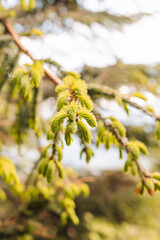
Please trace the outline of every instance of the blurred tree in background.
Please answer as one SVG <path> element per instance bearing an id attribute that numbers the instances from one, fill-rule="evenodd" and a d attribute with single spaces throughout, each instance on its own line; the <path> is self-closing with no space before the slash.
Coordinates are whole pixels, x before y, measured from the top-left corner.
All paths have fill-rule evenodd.
<path id="1" fill-rule="evenodd" d="M 62 31 L 69 32 L 69 26 L 67 22 L 75 21 L 91 28 L 92 24 L 96 23 L 112 31 L 114 29 L 121 31 L 124 25 L 133 23 L 144 17 L 148 13 L 142 13 L 126 16 L 113 14 L 109 11 L 99 11 L 93 12 L 82 7 L 81 1 L 71 0 L 29 0 L 14 1 L 10 6 L 10 1 L 0 0 L 0 99 L 1 103 L 0 128 L 1 145 L 0 166 L 0 198 L 1 202 L 0 213 L 1 220 L 0 229 L 0 239 L 26 240 L 39 239 L 87 239 L 91 240 L 108 239 L 145 239 L 159 239 L 159 211 L 159 194 L 151 200 L 146 193 L 143 198 L 134 194 L 135 184 L 137 195 L 142 195 L 145 191 L 151 196 L 160 189 L 160 175 L 158 171 L 151 173 L 143 167 L 140 160 L 140 156 L 150 154 L 151 161 L 155 161 L 154 168 L 158 170 L 157 159 L 159 155 L 158 140 L 160 140 L 160 118 L 148 101 L 145 93 L 151 92 L 156 98 L 159 92 L 159 63 L 153 66 L 125 64 L 117 58 L 115 64 L 102 68 L 84 66 L 79 73 L 67 71 L 53 58 L 37 58 L 22 41 L 23 37 L 37 41 L 49 33 L 53 33 L 56 26 Z M 125 159 L 124 172 L 130 172 L 135 178 L 125 176 L 120 172 L 114 172 L 104 173 L 98 178 L 86 172 L 86 176 L 80 178 L 71 168 L 63 167 L 63 147 L 66 143 L 69 147 L 75 139 L 74 135 L 78 136 L 81 149 L 80 157 L 84 156 L 88 164 L 94 155 L 93 146 L 103 145 L 107 152 L 114 145 L 119 151 L 119 159 Z M 118 118 L 109 115 L 107 104 L 114 101 L 120 107 L 121 111 L 126 113 L 126 118 L 134 108 L 153 120 L 149 123 L 136 127 L 128 120 L 127 124 L 121 122 Z M 32 167 L 28 168 L 24 160 L 30 148 L 35 148 L 38 153 Z M 44 117 L 45 107 L 43 103 L 52 98 L 53 117 L 49 121 Z M 130 89 L 129 94 L 123 94 L 118 90 L 125 85 Z M 19 154 L 8 154 L 9 150 L 16 146 Z M 43 136 L 48 144 L 41 144 Z M 41 53 L 42 49 L 38 49 L 37 54 Z M 102 106 L 102 99 L 106 106 Z"/>

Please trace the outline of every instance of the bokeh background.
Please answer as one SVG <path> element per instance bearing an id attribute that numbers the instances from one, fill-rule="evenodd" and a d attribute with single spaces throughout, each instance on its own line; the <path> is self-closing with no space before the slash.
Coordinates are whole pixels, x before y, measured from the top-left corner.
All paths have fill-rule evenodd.
<path id="1" fill-rule="evenodd" d="M 21 41 L 36 59 L 49 58 L 59 63 L 58 67 L 51 67 L 58 76 L 59 68 L 65 71 L 75 71 L 82 74 L 83 79 L 88 82 L 105 84 L 118 90 L 124 94 L 131 94 L 136 91 L 140 91 L 147 96 L 149 104 L 154 107 L 156 114 L 160 114 L 160 103 L 159 99 L 160 89 L 160 0 L 154 0 L 47 0 L 36 0 L 37 8 L 34 12 L 25 14 L 18 5 L 16 0 L 1 0 L 3 8 L 16 9 L 18 13 L 13 27 L 21 36 Z M 153 198 L 147 195 L 140 197 L 135 194 L 135 187 L 137 180 L 132 178 L 129 174 L 123 175 L 122 170 L 126 156 L 120 161 L 118 151 L 114 146 L 107 152 L 103 146 L 98 149 L 93 145 L 95 155 L 88 164 L 79 157 L 80 145 L 76 136 L 71 147 L 65 146 L 63 162 L 67 166 L 71 167 L 81 176 L 94 175 L 96 180 L 89 184 L 91 191 L 89 199 L 78 198 L 76 210 L 81 222 L 76 228 L 70 223 L 63 228 L 57 224 L 57 218 L 53 216 L 52 220 L 53 226 L 53 239 L 98 240 L 125 240 L 129 238 L 135 240 L 160 240 L 160 195 L 156 194 Z M 141 161 L 146 168 L 152 170 L 159 169 L 160 149 L 155 137 L 153 119 L 139 111 L 130 107 L 130 116 L 114 101 L 101 98 L 98 103 L 100 112 L 105 116 L 114 116 L 126 126 L 129 139 L 138 139 L 146 143 L 150 151 L 149 157 L 141 157 Z M 22 176 L 30 171 L 40 154 L 33 145 L 29 143 L 21 147 L 21 156 L 17 146 L 5 145 L 2 152 L 14 160 Z M 56 110 L 56 98 L 53 86 L 46 80 L 44 86 L 44 99 L 40 106 L 39 111 L 44 120 L 49 120 Z M 45 34 L 41 36 L 29 35 L 30 30 L 38 28 Z M 30 59 L 21 53 L 19 64 L 30 63 Z M 40 140 L 41 146 L 46 146 L 48 143 L 44 134 Z M 3 210 L 0 206 L 0 212 L 3 216 Z M 143 106 L 143 100 L 138 100 Z"/>

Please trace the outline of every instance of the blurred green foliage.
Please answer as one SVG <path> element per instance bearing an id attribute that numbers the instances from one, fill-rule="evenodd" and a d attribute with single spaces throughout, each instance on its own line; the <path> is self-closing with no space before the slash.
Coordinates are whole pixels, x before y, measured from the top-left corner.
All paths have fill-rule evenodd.
<path id="1" fill-rule="evenodd" d="M 79 197 L 76 200 L 76 211 L 80 220 L 80 222 L 78 226 L 73 225 L 70 221 L 64 227 L 55 212 L 55 208 L 53 203 L 48 204 L 46 200 L 44 203 L 40 198 L 35 201 L 32 201 L 19 220 L 18 227 L 13 231 L 14 228 L 10 226 L 0 230 L 0 236 L 2 240 L 11 239 L 33 239 L 35 240 L 40 239 L 45 240 L 49 239 L 72 240 L 80 240 L 84 239 L 91 240 L 118 240 L 116 239 L 127 240 L 128 238 L 141 240 L 146 239 L 159 239 L 159 234 L 160 222 L 159 224 L 160 212 L 156 210 L 160 208 L 160 195 L 158 194 L 151 198 L 147 193 L 142 197 L 135 195 L 134 191 L 136 183 L 135 179 L 131 178 L 129 175 L 125 175 L 121 172 L 109 171 L 111 172 L 104 172 L 101 176 L 97 177 L 93 183 L 89 183 L 90 191 L 90 196 L 86 199 Z M 10 205 L 6 205 L 7 209 Z M 0 210 L 2 213 L 2 207 Z"/>

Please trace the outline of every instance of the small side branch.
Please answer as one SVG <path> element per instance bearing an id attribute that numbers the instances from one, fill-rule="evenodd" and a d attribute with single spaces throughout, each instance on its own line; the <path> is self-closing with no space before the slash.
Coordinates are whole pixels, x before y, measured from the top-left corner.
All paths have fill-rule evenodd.
<path id="1" fill-rule="evenodd" d="M 90 94 L 100 95 L 103 96 L 111 98 L 116 98 L 118 95 L 124 101 L 122 102 L 129 104 L 129 105 L 142 111 L 146 114 L 154 118 L 156 119 L 154 120 L 160 121 L 160 116 L 158 116 L 154 113 L 148 109 L 144 106 L 142 106 L 136 103 L 131 101 L 130 98 L 131 97 L 124 96 L 117 91 L 107 86 L 101 85 L 102 84 L 97 84 L 93 83 L 95 84 L 88 84 L 88 90 Z"/>
<path id="2" fill-rule="evenodd" d="M 109 123 L 104 120 L 104 122 L 103 120 L 104 124 L 109 130 L 116 138 L 118 142 L 119 142 L 122 147 L 123 145 L 123 147 L 127 153 L 130 153 L 130 151 L 128 147 L 129 142 L 128 138 L 124 137 L 121 137 L 118 131 L 113 125 Z M 150 176 L 143 167 L 138 161 L 139 160 L 135 160 L 133 158 L 133 161 L 135 161 L 136 164 L 141 178 L 142 178 L 143 181 L 145 177 L 150 177 Z"/>
<path id="3" fill-rule="evenodd" d="M 123 148 L 126 152 L 127 154 L 130 153 L 130 150 L 128 146 L 129 142 L 128 138 L 126 137 L 121 137 L 120 133 L 119 132 L 111 123 L 107 121 L 103 118 L 101 117 L 99 113 L 95 110 L 95 112 L 94 112 L 98 120 L 104 121 L 103 122 L 104 126 L 114 135 L 118 142 Z M 139 161 L 135 159 L 132 159 L 132 161 L 134 161 L 136 163 L 139 174 L 139 175 L 141 179 L 145 186 L 145 182 L 146 178 L 151 178 L 150 174 L 146 171 Z"/>

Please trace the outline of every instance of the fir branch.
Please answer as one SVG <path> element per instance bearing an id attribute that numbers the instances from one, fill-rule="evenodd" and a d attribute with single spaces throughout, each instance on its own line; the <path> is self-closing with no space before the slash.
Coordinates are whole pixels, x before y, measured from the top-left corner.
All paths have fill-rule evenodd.
<path id="1" fill-rule="evenodd" d="M 160 116 L 155 116 L 157 115 L 145 107 L 141 106 L 140 105 L 136 103 L 131 101 L 129 97 L 121 95 L 115 90 L 107 86 L 102 85 L 98 84 L 88 84 L 88 92 L 91 94 L 95 94 L 99 95 L 99 94 L 110 97 L 115 98 L 118 94 L 122 99 L 123 101 L 131 106 L 136 108 L 142 111 L 148 115 L 155 118 L 156 120 L 160 121 Z M 4 18 L 0 18 L 0 22 L 2 22 L 6 29 L 9 34 L 11 35 L 13 40 L 21 51 L 30 57 L 31 60 L 36 61 L 36 60 L 28 50 L 21 44 L 20 39 L 18 35 L 10 23 Z M 55 75 L 53 75 L 52 71 L 48 68 L 44 67 L 44 71 L 46 75 L 53 83 L 57 85 L 62 83 L 61 79 L 59 78 Z"/>
<path id="2" fill-rule="evenodd" d="M 115 97 L 120 96 L 124 103 L 126 103 L 133 107 L 138 109 L 142 111 L 146 114 L 154 118 L 156 119 L 154 120 L 160 121 L 160 116 L 158 116 L 154 113 L 144 106 L 142 106 L 132 101 L 131 101 L 129 96 L 125 96 L 121 94 L 117 91 L 107 86 L 101 85 L 102 84 L 97 84 L 93 83 L 95 84 L 88 84 L 88 93 L 91 95 L 100 95 L 106 97 L 113 98 L 117 98 Z"/>
<path id="3" fill-rule="evenodd" d="M 129 142 L 128 138 L 126 137 L 122 137 L 118 131 L 115 126 L 114 126 L 109 122 L 105 119 L 101 117 L 99 113 L 94 110 L 94 113 L 98 121 L 99 120 L 103 121 L 104 126 L 114 135 L 120 145 L 123 147 L 127 154 L 131 152 L 128 146 Z M 132 159 L 132 161 L 134 161 L 136 163 L 139 174 L 140 177 L 144 185 L 146 185 L 146 180 L 147 178 L 151 178 L 151 175 L 148 173 L 137 159 Z"/>

